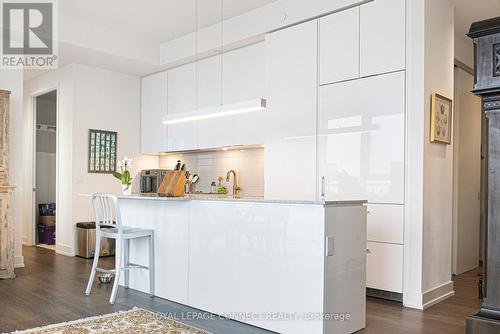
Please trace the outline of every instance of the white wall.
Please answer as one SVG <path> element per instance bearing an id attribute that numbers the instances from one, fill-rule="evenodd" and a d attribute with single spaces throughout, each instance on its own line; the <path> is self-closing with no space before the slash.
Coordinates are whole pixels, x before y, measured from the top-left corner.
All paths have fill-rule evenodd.
<path id="1" fill-rule="evenodd" d="M 474 69 L 474 48 L 472 39 L 466 36 L 455 36 L 455 44 L 454 48 L 455 50 L 455 59 L 456 59 Z"/>
<path id="2" fill-rule="evenodd" d="M 79 194 L 89 194 L 93 192 L 109 192 L 117 194 L 121 192 L 120 182 L 109 174 L 93 174 L 87 173 L 88 154 L 88 135 L 89 129 L 100 129 L 118 132 L 117 157 L 127 156 L 134 159 L 132 173 L 135 177 L 133 191 L 138 191 L 138 174 L 141 169 L 158 168 L 158 156 L 145 156 L 140 154 L 140 79 L 136 76 L 109 71 L 82 65 L 75 65 L 74 78 L 75 82 L 74 101 L 73 150 L 72 158 L 73 164 L 73 190 L 72 195 L 73 209 L 72 220 L 73 224 L 80 221 L 92 221 L 89 198 L 82 198 Z"/>
<path id="3" fill-rule="evenodd" d="M 422 287 L 424 294 L 424 305 L 433 301 L 425 296 L 427 294 L 432 295 L 432 291 L 446 285 L 451 285 L 452 214 L 453 204 L 453 145 L 444 145 L 430 142 L 430 126 L 431 94 L 435 92 L 453 99 L 454 87 L 454 6 L 450 0 L 426 0 L 425 15 L 426 19 L 425 30 L 425 62 L 424 125 L 424 185 L 423 220 L 423 276 Z"/>
<path id="4" fill-rule="evenodd" d="M 107 174 L 87 174 L 88 129 L 98 129 L 118 131 L 118 157 L 125 155 L 135 158 L 134 173 L 144 168 L 157 167 L 159 159 L 154 156 L 146 157 L 140 156 L 140 94 L 138 77 L 76 64 L 45 73 L 25 83 L 25 107 L 26 121 L 24 125 L 27 143 L 30 143 L 30 127 L 33 121 L 31 117 L 33 111 L 30 101 L 32 95 L 54 88 L 58 88 L 58 145 L 57 149 L 58 161 L 56 252 L 67 255 L 74 255 L 74 245 L 75 239 L 74 226 L 76 222 L 92 220 L 89 198 L 79 196 L 80 193 L 87 194 L 96 191 L 118 193 L 122 190 L 118 180 Z M 32 229 L 27 218 L 25 225 L 25 233 L 29 240 Z M 31 204 L 30 199 L 26 197 L 25 211 L 29 212 Z M 30 189 L 32 181 L 28 176 L 25 189 Z M 29 166 L 30 153 L 27 153 L 25 166 Z M 31 152 L 32 148 L 28 145 L 27 152 Z"/>
<path id="5" fill-rule="evenodd" d="M 406 54 L 407 72 L 407 115 L 406 126 L 407 130 L 406 147 L 406 158 L 405 217 L 404 240 L 404 291 L 403 302 L 406 307 L 422 308 L 422 255 L 423 233 L 423 180 L 424 174 L 423 170 L 424 134 L 424 110 L 425 106 L 424 95 L 424 83 L 425 73 L 424 69 L 425 59 L 424 54 L 425 32 L 425 0 L 407 0 L 407 50 Z"/>
<path id="6" fill-rule="evenodd" d="M 454 75 L 454 6 L 450 0 L 407 0 L 408 7 L 407 16 L 407 130 L 406 185 L 405 239 L 404 306 L 422 309 L 428 307 L 453 294 L 453 284 L 451 280 L 452 222 L 453 186 L 453 146 L 430 143 L 430 128 L 431 94 L 435 92 L 453 99 Z"/>
<path id="7" fill-rule="evenodd" d="M 10 142 L 10 154 L 9 158 L 10 178 L 10 184 L 16 187 L 13 202 L 13 210 L 15 249 L 14 248 L 15 264 L 16 268 L 24 266 L 24 262 L 22 254 L 23 209 L 23 174 L 24 166 L 22 162 L 23 146 L 23 131 L 21 131 L 23 122 L 23 75 L 22 71 L 16 70 L 0 70 L 0 89 L 11 91 L 10 128 L 10 134 L 9 138 Z"/>

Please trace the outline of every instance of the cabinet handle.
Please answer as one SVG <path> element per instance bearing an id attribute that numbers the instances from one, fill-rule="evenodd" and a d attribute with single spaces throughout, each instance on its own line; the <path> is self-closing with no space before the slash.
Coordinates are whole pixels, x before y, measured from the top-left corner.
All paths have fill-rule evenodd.
<path id="1" fill-rule="evenodd" d="M 326 256 L 329 257 L 333 256 L 334 254 L 334 237 L 332 236 L 327 236 L 326 241 Z"/>
<path id="2" fill-rule="evenodd" d="M 366 249 L 366 253 L 369 254 L 371 254 L 371 250 L 370 249 Z"/>
<path id="3" fill-rule="evenodd" d="M 321 181 L 321 196 L 324 197 L 325 197 L 325 176 L 322 176 Z"/>

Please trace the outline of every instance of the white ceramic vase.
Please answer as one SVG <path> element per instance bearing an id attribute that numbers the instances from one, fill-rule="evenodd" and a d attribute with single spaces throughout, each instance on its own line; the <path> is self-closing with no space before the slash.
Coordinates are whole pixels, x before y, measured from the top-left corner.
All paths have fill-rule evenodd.
<path id="1" fill-rule="evenodd" d="M 122 183 L 122 187 L 123 195 L 126 196 L 130 196 L 132 192 L 132 185 L 123 185 Z"/>

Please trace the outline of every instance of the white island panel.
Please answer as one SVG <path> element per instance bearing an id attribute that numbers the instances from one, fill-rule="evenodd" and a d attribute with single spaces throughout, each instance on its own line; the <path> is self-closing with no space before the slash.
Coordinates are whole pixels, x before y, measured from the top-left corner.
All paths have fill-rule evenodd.
<path id="1" fill-rule="evenodd" d="M 190 218 L 189 263 L 189 301 L 191 306 L 235 318 L 248 323 L 282 333 L 322 333 L 323 321 L 266 320 L 270 314 L 283 317 L 293 314 L 301 315 L 305 313 L 321 314 L 323 309 L 324 241 L 324 226 L 325 208 L 319 205 L 292 205 L 261 203 L 237 203 L 231 202 L 193 201 L 191 205 Z M 243 314 L 247 315 L 245 319 L 238 319 Z"/>
<path id="2" fill-rule="evenodd" d="M 125 201 L 121 200 L 120 205 L 123 223 L 126 226 L 154 229 L 155 239 L 155 295 L 170 300 L 184 304 L 188 304 L 188 243 L 189 201 L 169 201 L 133 200 L 129 199 Z M 132 240 L 130 246 L 130 262 L 148 266 L 148 242 L 147 238 Z M 130 288 L 149 293 L 149 274 L 147 270 L 130 270 Z"/>
<path id="3" fill-rule="evenodd" d="M 163 198 L 151 196 L 134 196 L 119 198 L 124 226 L 151 228 L 155 230 L 155 295 L 206 311 L 234 319 L 283 334 L 298 334 L 353 333 L 365 327 L 365 295 L 366 207 L 363 201 L 341 202 L 268 200 L 264 199 L 240 199 L 209 197 Z M 134 241 L 131 247 L 131 262 L 147 265 L 148 259 L 148 241 Z M 143 270 L 131 272 L 130 287 L 148 293 L 148 272 Z"/>

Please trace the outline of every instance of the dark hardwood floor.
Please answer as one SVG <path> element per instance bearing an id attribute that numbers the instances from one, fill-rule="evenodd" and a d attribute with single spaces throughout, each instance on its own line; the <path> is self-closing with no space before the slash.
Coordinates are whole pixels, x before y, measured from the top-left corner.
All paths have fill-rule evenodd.
<path id="1" fill-rule="evenodd" d="M 115 305 L 110 305 L 108 301 L 112 286 L 95 284 L 91 296 L 87 297 L 83 295 L 92 261 L 56 255 L 53 251 L 35 247 L 23 247 L 26 268 L 16 270 L 17 279 L 0 281 L 0 332 L 7 332 L 62 322 L 129 309 L 135 306 L 158 312 L 166 312 L 180 316 L 184 313 L 194 310 L 184 306 L 158 298 L 151 298 L 145 294 L 131 290 L 120 289 Z M 459 276 L 455 278 L 455 296 L 422 312 L 404 308 L 398 303 L 368 297 L 367 310 L 367 328 L 359 333 L 396 334 L 423 333 L 427 334 L 464 333 L 464 318 L 478 309 L 480 302 L 477 298 L 477 269 Z M 182 320 L 184 322 L 217 334 L 262 334 L 270 332 L 229 320 Z M 112 267 L 112 262 L 108 259 L 106 264 Z"/>

